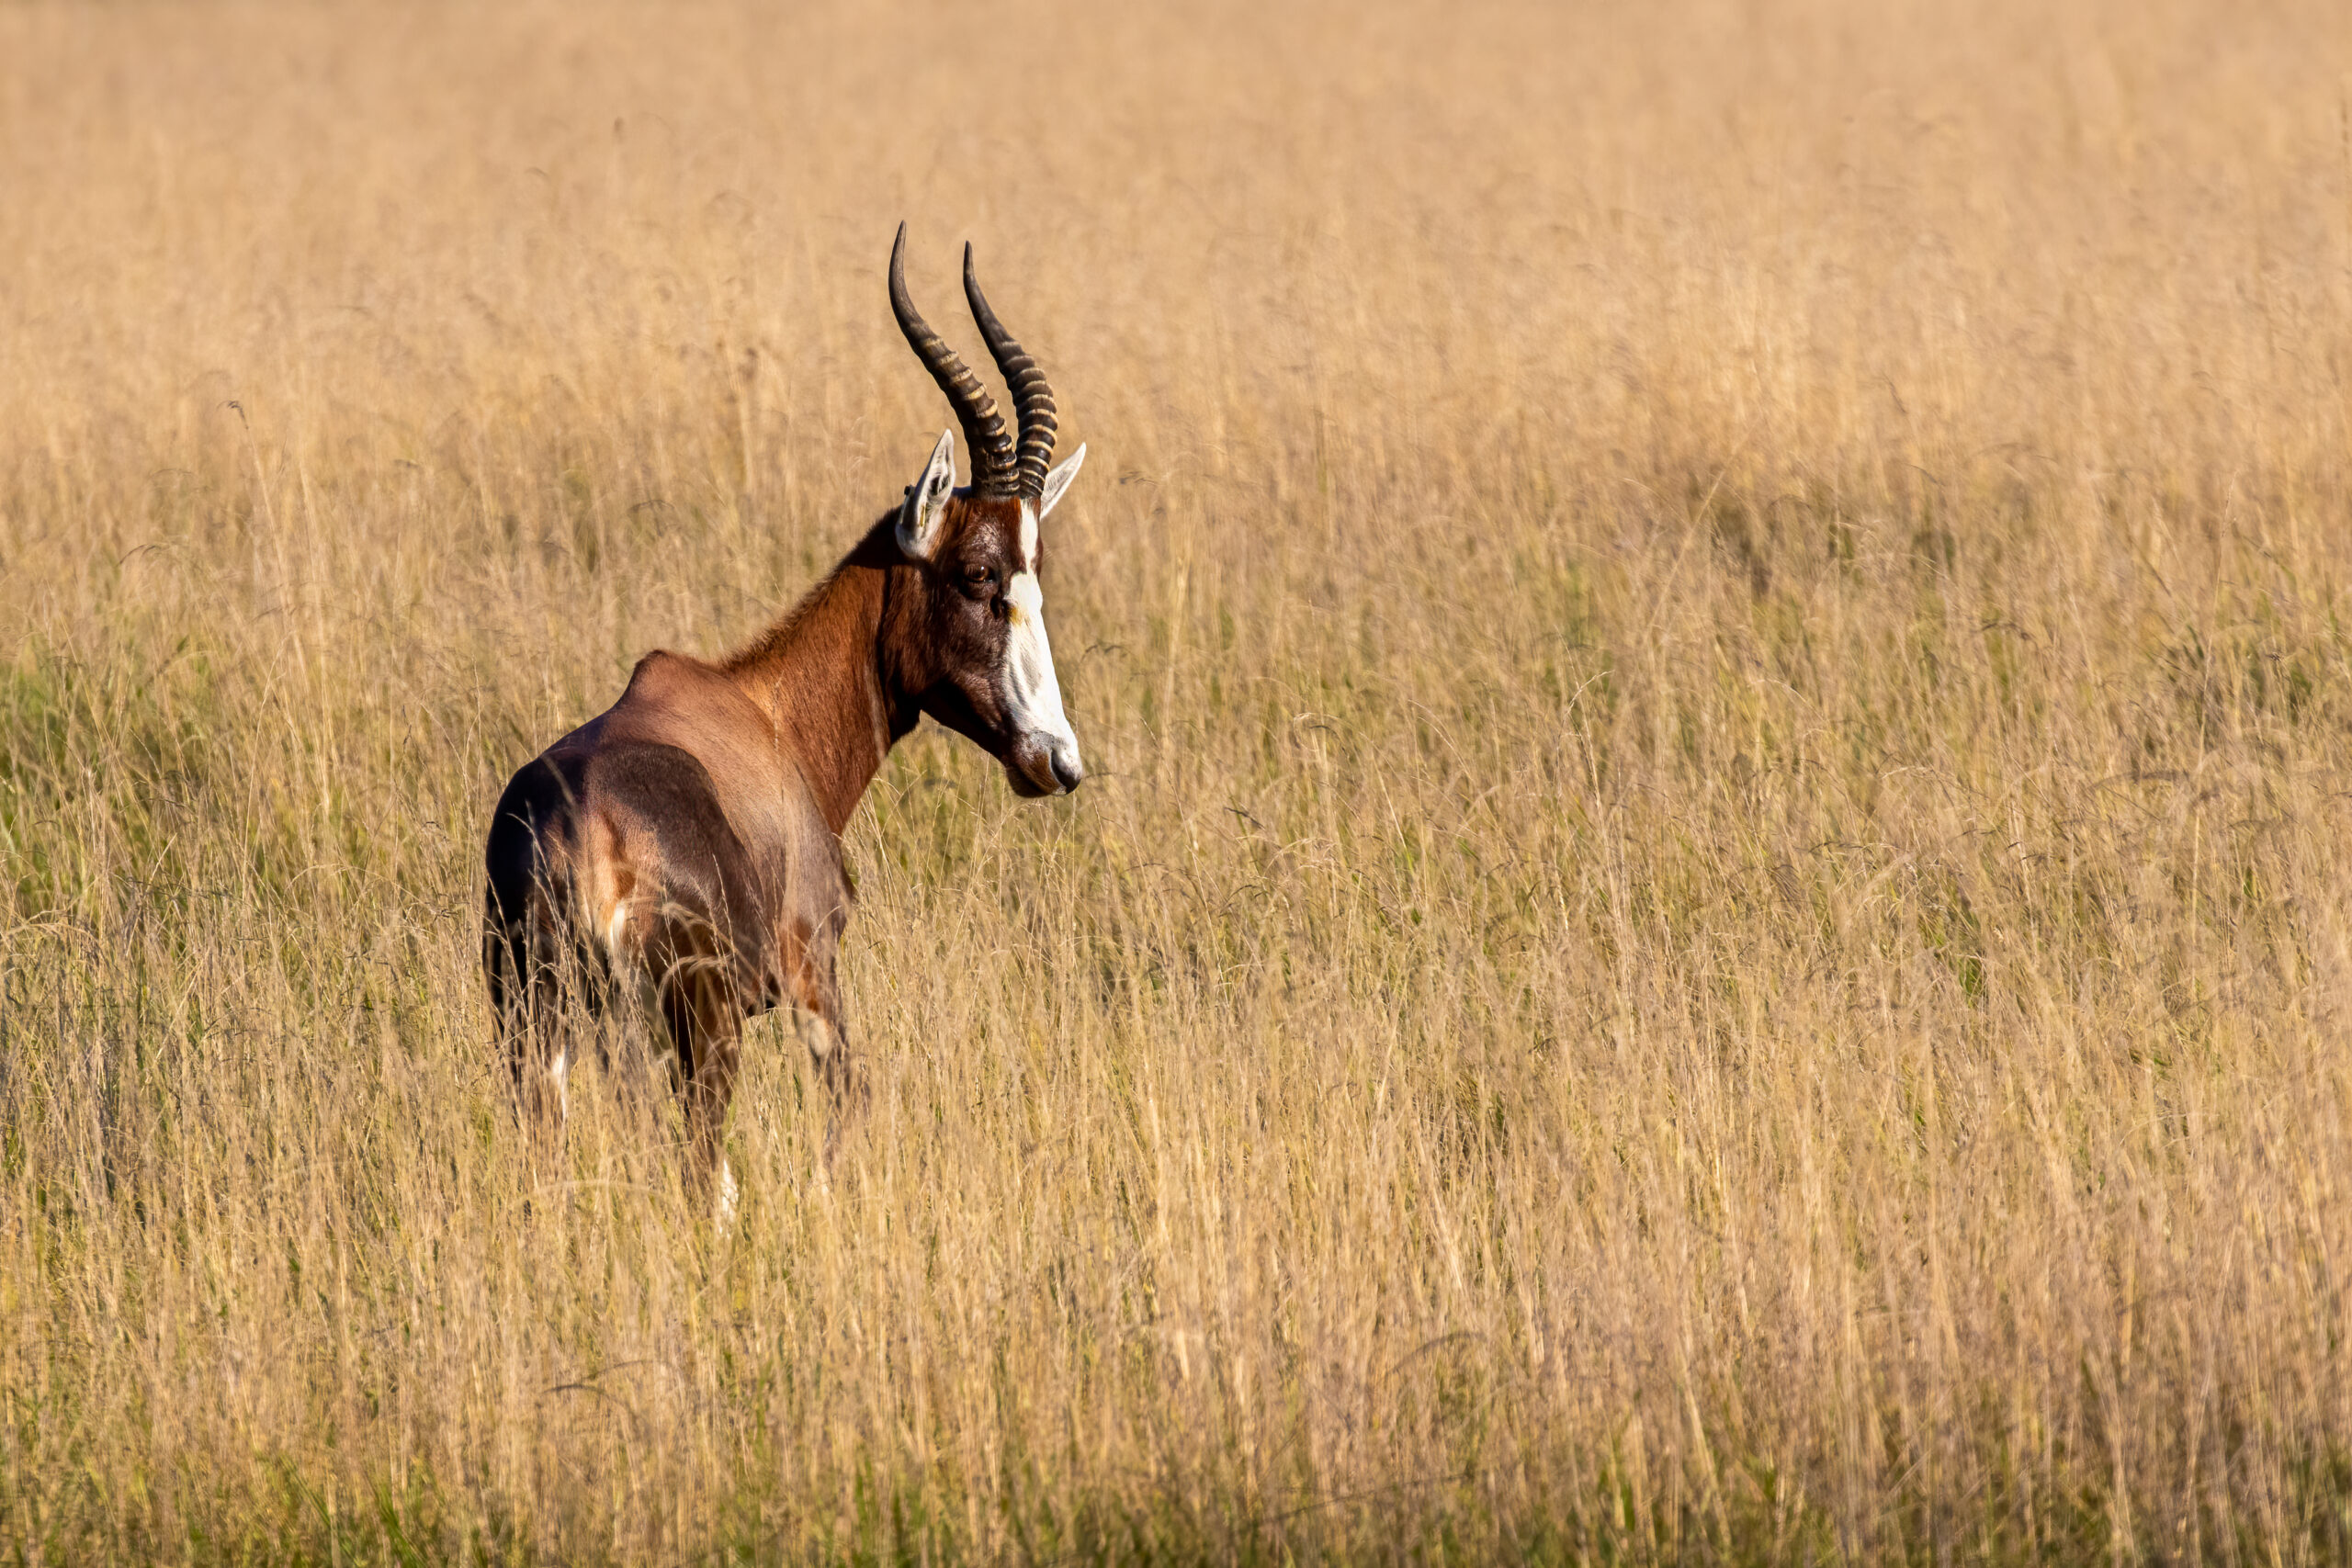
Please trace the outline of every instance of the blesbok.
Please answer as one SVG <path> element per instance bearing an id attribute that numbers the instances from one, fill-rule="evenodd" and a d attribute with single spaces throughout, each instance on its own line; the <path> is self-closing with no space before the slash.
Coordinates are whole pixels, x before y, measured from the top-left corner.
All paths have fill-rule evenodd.
<path id="1" fill-rule="evenodd" d="M 998 320 L 977 284 L 967 243 L 962 276 L 972 314 L 1013 399 L 1017 443 L 978 378 L 915 310 L 903 280 L 904 224 L 889 258 L 889 298 L 899 329 L 950 401 L 972 457 L 971 484 L 956 488 L 954 433 L 943 434 L 912 487 L 797 605 L 753 639 L 717 662 L 663 650 L 644 656 L 615 705 L 561 739 L 513 776 L 497 806 L 487 841 L 484 967 L 525 1119 L 560 1126 L 575 1043 L 562 1027 L 567 992 L 591 1010 L 641 1004 L 666 1031 L 689 1134 L 689 1184 L 731 1213 L 736 1187 L 722 1145 L 745 1020 L 780 1005 L 792 1007 L 831 1098 L 826 1159 L 865 1090 L 844 1038 L 834 959 L 852 898 L 839 837 L 890 747 L 928 715 L 998 757 L 1015 793 L 1033 798 L 1074 790 L 1084 777 L 1078 744 L 1063 708 L 1041 605 L 1042 524 L 1080 468 L 1084 447 L 1050 470 L 1057 410 L 1046 378 Z"/>

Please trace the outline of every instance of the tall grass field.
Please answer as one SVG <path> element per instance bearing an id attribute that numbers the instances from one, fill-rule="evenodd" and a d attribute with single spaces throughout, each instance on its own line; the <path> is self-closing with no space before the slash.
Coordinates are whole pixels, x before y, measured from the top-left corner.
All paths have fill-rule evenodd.
<path id="1" fill-rule="evenodd" d="M 1680 0 L 1634 4 L 356 6 L 0 6 L 0 1563 L 2317 1563 L 2352 1559 L 2352 13 L 2324 0 Z M 859 889 L 842 979 L 872 1103 L 824 1174 L 825 1091 L 785 1023 L 755 1025 L 728 1140 L 742 1210 L 727 1230 L 687 1197 L 678 1110 L 638 1033 L 577 1077 L 560 1148 L 518 1128 L 479 967 L 482 836 L 507 775 L 614 698 L 648 649 L 718 654 L 758 633 L 897 502 L 951 415 L 890 321 L 883 270 L 902 218 L 917 300 L 981 365 L 956 279 L 962 241 L 1091 456 L 1046 529 L 1046 611 L 1090 780 L 1073 797 L 1021 803 L 989 758 L 932 726 L 896 749 L 847 834 Z"/>

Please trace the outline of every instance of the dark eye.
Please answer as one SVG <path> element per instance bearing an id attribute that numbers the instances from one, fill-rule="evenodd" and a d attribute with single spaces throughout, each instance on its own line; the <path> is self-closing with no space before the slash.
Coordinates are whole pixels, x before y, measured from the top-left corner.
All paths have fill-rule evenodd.
<path id="1" fill-rule="evenodd" d="M 966 582 L 975 588 L 979 588 L 994 581 L 997 574 L 992 567 L 979 564 L 973 564 L 966 566 L 963 576 Z"/>

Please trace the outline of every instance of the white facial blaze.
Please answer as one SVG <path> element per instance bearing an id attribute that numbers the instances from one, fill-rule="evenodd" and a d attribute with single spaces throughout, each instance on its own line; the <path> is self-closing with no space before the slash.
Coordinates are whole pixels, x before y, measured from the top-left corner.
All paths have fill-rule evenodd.
<path id="1" fill-rule="evenodd" d="M 1038 519 L 1033 504 L 1023 502 L 1020 535 L 1021 570 L 1009 580 L 1005 592 L 1009 627 L 1005 677 L 1014 725 L 1041 736 L 1055 754 L 1075 768 L 1078 762 L 1078 741 L 1064 711 L 1043 613 L 1042 589 L 1036 575 Z"/>

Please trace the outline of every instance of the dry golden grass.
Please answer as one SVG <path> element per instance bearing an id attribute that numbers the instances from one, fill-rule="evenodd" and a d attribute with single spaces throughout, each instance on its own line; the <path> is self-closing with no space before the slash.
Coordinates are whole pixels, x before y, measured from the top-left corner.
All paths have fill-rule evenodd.
<path id="1" fill-rule="evenodd" d="M 2341 1560 L 2352 1551 L 2352 10 L 2185 0 L 1489 8 L 644 10 L 592 3 L 485 12 L 251 6 L 0 9 L 0 1556 L 14 1562 L 1081 1559 Z M 1021 806 L 985 758 L 927 731 L 895 755 L 851 834 L 863 892 L 844 975 L 876 1099 L 829 1190 L 813 1181 L 820 1097 L 787 1034 L 761 1026 L 731 1134 L 746 1214 L 721 1238 L 681 1200 L 673 1114 L 587 1078 L 560 1167 L 528 1161 L 503 1100 L 475 961 L 480 836 L 507 772 L 612 696 L 647 648 L 722 649 L 791 601 L 910 480 L 947 413 L 889 325 L 880 272 L 905 215 L 919 299 L 967 350 L 951 267 L 966 235 L 1093 459 L 1051 530 L 1054 634 L 1094 779 L 1074 801 Z"/>

